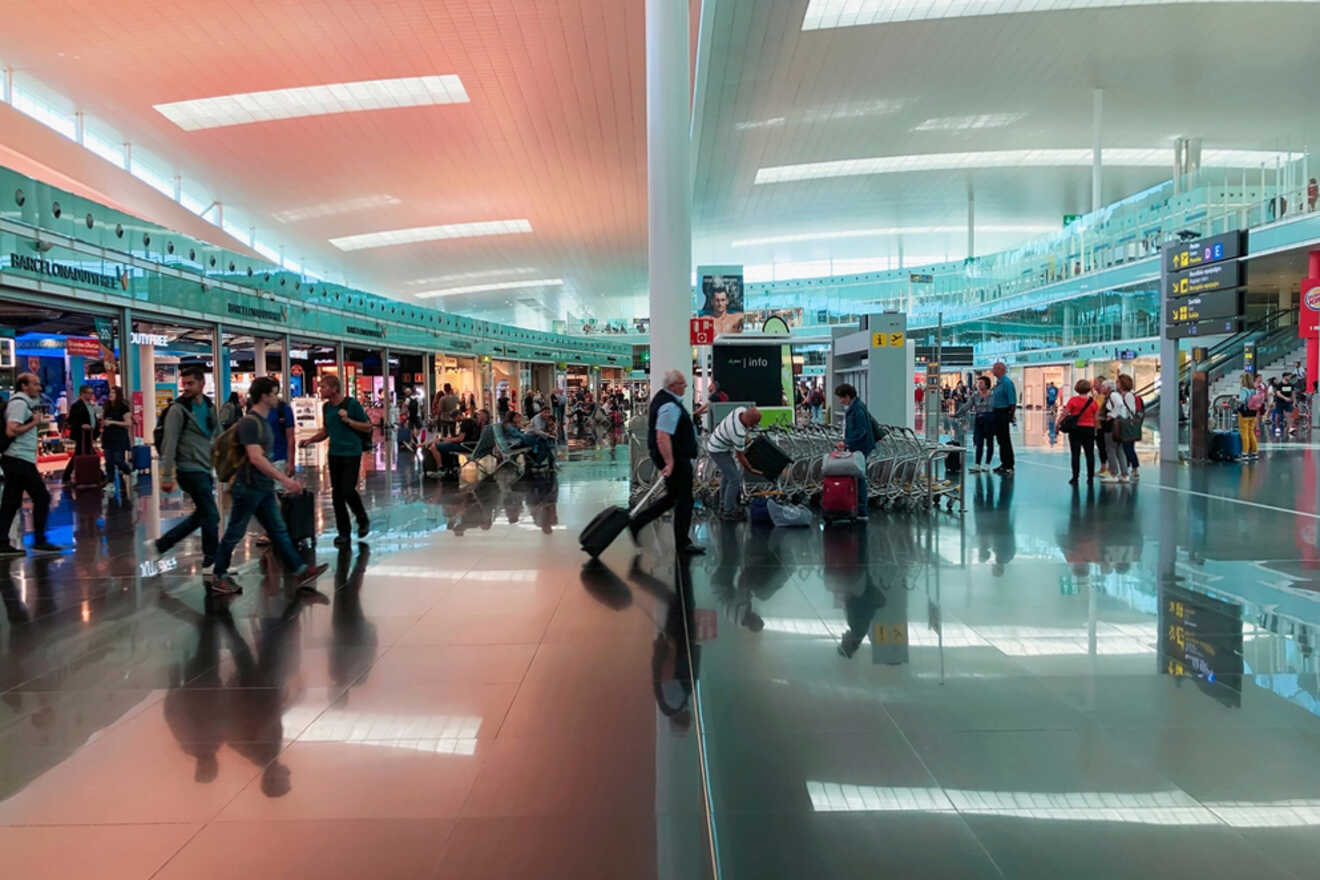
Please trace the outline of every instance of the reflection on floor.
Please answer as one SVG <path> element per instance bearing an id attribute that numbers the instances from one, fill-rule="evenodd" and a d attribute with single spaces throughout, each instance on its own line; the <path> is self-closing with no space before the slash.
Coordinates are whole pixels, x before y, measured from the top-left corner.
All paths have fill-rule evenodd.
<path id="1" fill-rule="evenodd" d="M 577 446 L 557 477 L 451 485 L 422 480 L 411 463 L 365 477 L 374 533 L 354 548 L 317 547 L 332 569 L 314 591 L 292 591 L 255 546 L 245 546 L 238 576 L 251 588 L 230 603 L 207 602 L 196 573 L 196 545 L 157 565 L 140 552 L 141 541 L 184 511 L 141 486 L 60 499 L 52 534 L 72 551 L 0 567 L 7 622 L 0 631 L 0 848 L 14 876 L 177 877 L 828 877 L 880 873 L 911 877 L 1311 877 L 1320 854 L 1320 664 L 1313 653 L 1320 596 L 1316 451 L 1304 445 L 1275 449 L 1257 464 L 1143 469 L 1139 485 L 1067 487 L 1066 460 L 1047 450 L 1022 454 L 1015 479 L 971 475 L 966 517 L 876 514 L 868 525 L 780 530 L 698 520 L 709 555 L 676 566 L 666 527 L 646 534 L 639 552 L 624 538 L 587 566 L 574 538 L 597 509 L 626 497 L 626 451 Z"/>

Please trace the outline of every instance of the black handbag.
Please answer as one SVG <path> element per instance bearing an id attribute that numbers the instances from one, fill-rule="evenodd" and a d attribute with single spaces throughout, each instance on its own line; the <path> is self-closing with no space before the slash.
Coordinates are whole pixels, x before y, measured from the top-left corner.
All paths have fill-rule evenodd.
<path id="1" fill-rule="evenodd" d="M 1058 430 L 1063 433 L 1070 433 L 1078 427 L 1080 418 L 1094 403 L 1094 398 L 1089 396 L 1087 402 L 1079 413 L 1075 414 L 1069 413 L 1062 418 L 1058 425 Z"/>

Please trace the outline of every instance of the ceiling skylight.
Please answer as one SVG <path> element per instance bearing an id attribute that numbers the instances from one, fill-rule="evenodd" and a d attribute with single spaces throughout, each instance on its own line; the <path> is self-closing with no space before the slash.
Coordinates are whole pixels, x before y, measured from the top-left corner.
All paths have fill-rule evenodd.
<path id="1" fill-rule="evenodd" d="M 510 219 L 419 227 L 391 230 L 340 237 L 330 239 L 330 243 L 341 250 L 349 251 L 437 240 L 524 233 L 532 232 L 530 221 L 526 219 Z"/>
<path id="2" fill-rule="evenodd" d="M 462 294 L 479 293 L 493 291 L 504 291 L 528 288 L 562 286 L 564 282 L 562 278 L 547 278 L 531 280 L 499 282 L 484 284 L 463 286 L 427 291 L 415 294 L 420 299 L 445 297 Z"/>
<path id="3" fill-rule="evenodd" d="M 964 225 L 940 225 L 872 228 L 826 232 L 816 232 L 780 235 L 736 240 L 731 243 L 731 247 L 738 247 L 825 240 L 884 236 L 952 233 L 965 233 L 968 226 Z M 1057 225 L 1029 224 L 987 224 L 975 226 L 976 231 L 988 233 L 1016 233 L 1037 234 L 1057 230 Z"/>
<path id="4" fill-rule="evenodd" d="M 328 202 L 297 208 L 274 212 L 271 217 L 280 223 L 285 224 L 302 222 L 306 220 L 338 215 L 400 204 L 401 200 L 391 195 L 364 196 L 335 202 Z"/>
<path id="5" fill-rule="evenodd" d="M 1089 148 L 1069 149 L 1030 149 L 906 155 L 839 160 L 758 168 L 755 184 L 765 184 L 849 176 L 986 168 L 1029 167 L 1090 167 L 1093 151 Z M 1202 167 L 1240 168 L 1273 167 L 1276 161 L 1286 161 L 1288 154 L 1275 151 L 1205 149 L 1202 153 Z M 1166 168 L 1172 165 L 1172 147 L 1146 149 L 1108 148 L 1102 152 L 1105 166 Z"/>
<path id="6" fill-rule="evenodd" d="M 949 117 L 943 117 L 928 119 L 915 127 L 912 131 L 958 131 L 1007 127 L 1024 118 L 1025 113 L 999 113 Z"/>
<path id="7" fill-rule="evenodd" d="M 1033 0 L 1029 3 L 1018 0 L 943 0 L 939 2 L 919 2 L 915 0 L 810 0 L 802 25 L 802 31 L 910 21 L 1004 14 L 1133 6 L 1205 4 L 1219 2 L 1238 2 L 1238 0 Z M 1313 2 L 1313 0 L 1282 0 L 1282 2 Z"/>
<path id="8" fill-rule="evenodd" d="M 469 102 L 469 98 L 459 77 L 451 74 L 339 83 L 235 94 L 158 104 L 154 108 L 181 128 L 190 131 L 290 118 L 396 108 Z"/>
<path id="9" fill-rule="evenodd" d="M 508 275 L 518 276 L 532 274 L 538 270 L 534 267 L 518 267 L 514 268 L 473 271 L 416 279 L 405 282 L 406 286 L 420 286 L 436 284 L 452 281 L 464 281 Z"/>

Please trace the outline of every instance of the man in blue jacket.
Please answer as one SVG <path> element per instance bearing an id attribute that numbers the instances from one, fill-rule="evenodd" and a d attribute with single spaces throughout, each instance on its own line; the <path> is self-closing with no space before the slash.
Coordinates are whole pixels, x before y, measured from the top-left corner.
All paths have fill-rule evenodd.
<path id="1" fill-rule="evenodd" d="M 1014 471 L 1015 458 L 1010 431 L 1010 426 L 1015 419 L 1017 397 L 1015 385 L 1007 373 L 1006 365 L 1002 362 L 996 362 L 991 369 L 996 379 L 996 383 L 992 393 L 992 404 L 995 422 L 995 435 L 999 446 L 1001 465 L 993 470 L 1002 476 L 1011 476 Z"/>
<path id="2" fill-rule="evenodd" d="M 844 439 L 839 446 L 850 452 L 860 452 L 865 456 L 869 456 L 876 446 L 876 439 L 872 429 L 870 413 L 859 399 L 855 387 L 847 383 L 842 383 L 835 388 L 834 393 L 845 413 Z M 868 520 L 868 495 L 866 477 L 858 479 L 858 498 L 857 519 Z"/>

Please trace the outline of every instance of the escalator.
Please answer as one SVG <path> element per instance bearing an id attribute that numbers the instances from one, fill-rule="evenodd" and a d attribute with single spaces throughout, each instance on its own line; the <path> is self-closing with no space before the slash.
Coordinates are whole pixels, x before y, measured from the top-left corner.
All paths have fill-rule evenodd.
<path id="1" fill-rule="evenodd" d="M 1284 323 L 1296 314 L 1296 309 L 1281 309 L 1268 313 L 1249 324 L 1239 333 L 1231 335 L 1210 348 L 1207 358 L 1202 363 L 1207 364 L 1209 385 L 1228 374 L 1242 369 L 1245 344 L 1254 342 L 1256 346 L 1256 364 L 1267 363 L 1297 344 L 1297 329 L 1294 323 Z M 1160 404 L 1160 383 L 1150 383 L 1135 392 L 1142 398 L 1148 423 L 1157 418 Z M 1189 381 L 1193 363 L 1189 360 L 1179 368 L 1178 379 L 1179 386 Z"/>

